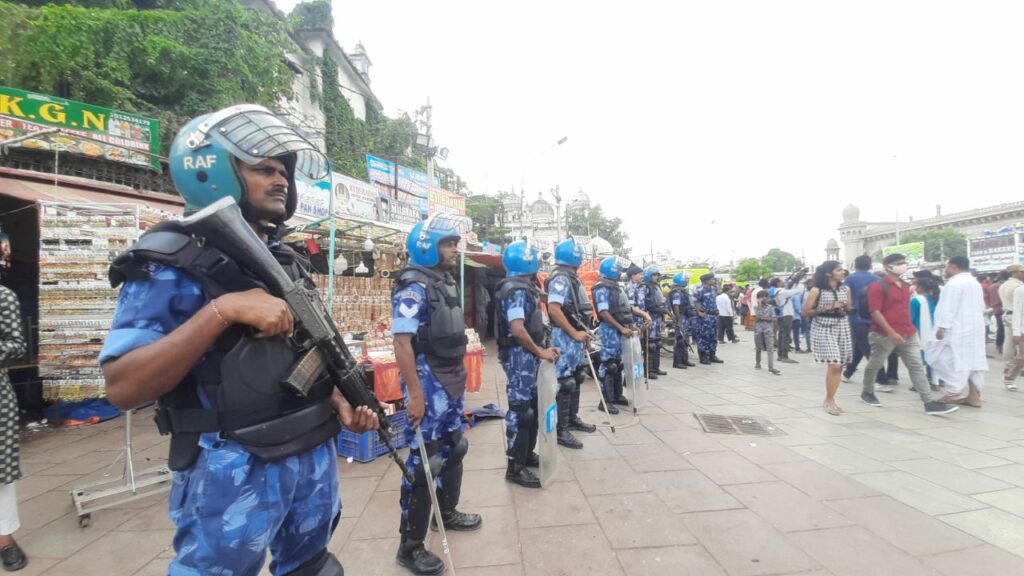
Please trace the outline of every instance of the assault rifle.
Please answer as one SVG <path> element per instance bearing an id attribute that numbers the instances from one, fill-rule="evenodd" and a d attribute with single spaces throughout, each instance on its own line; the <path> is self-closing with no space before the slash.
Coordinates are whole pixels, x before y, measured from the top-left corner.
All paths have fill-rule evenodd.
<path id="1" fill-rule="evenodd" d="M 285 301 L 294 320 L 293 341 L 299 351 L 299 359 L 283 381 L 283 386 L 303 397 L 326 370 L 335 387 L 352 407 L 367 406 L 377 415 L 380 424 L 378 434 L 387 447 L 391 457 L 411 482 L 413 477 L 400 459 L 393 445 L 386 415 L 377 399 L 364 383 L 362 374 L 315 289 L 310 289 L 301 281 L 292 280 L 243 217 L 240 209 L 232 197 L 226 197 L 185 219 L 182 223 L 191 234 L 219 250 L 258 278 L 270 294 Z"/>

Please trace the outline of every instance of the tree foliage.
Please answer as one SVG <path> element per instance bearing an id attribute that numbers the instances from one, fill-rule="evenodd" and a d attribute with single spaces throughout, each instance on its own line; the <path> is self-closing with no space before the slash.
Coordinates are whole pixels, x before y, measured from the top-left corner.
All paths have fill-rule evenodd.
<path id="1" fill-rule="evenodd" d="M 155 117 L 161 121 L 161 136 L 164 151 L 179 128 L 191 117 L 240 102 L 252 102 L 270 106 L 292 95 L 293 72 L 282 62 L 290 43 L 283 23 L 268 14 L 244 8 L 234 1 L 156 3 L 173 7 L 190 6 L 187 10 L 156 9 L 152 10 L 116 9 L 122 2 L 86 2 L 107 7 L 83 7 L 69 4 L 44 6 L 25 13 L 7 2 L 0 2 L 0 37 L 8 63 L 1 70 L 0 83 Z M 16 16 L 16 23 L 8 22 L 8 13 Z"/>
<path id="2" fill-rule="evenodd" d="M 499 244 L 503 244 L 511 239 L 511 230 L 495 224 L 497 216 L 502 208 L 500 199 L 494 196 L 482 195 L 468 196 L 466 203 L 466 211 L 473 223 L 473 228 L 477 235 L 479 240 Z"/>
<path id="3" fill-rule="evenodd" d="M 569 211 L 566 215 L 568 233 L 583 236 L 599 236 L 608 241 L 618 253 L 624 250 L 628 235 L 623 231 L 621 218 L 617 217 L 608 218 L 604 213 L 601 204 L 595 204 L 584 210 Z"/>
<path id="4" fill-rule="evenodd" d="M 740 260 L 733 272 L 734 276 L 738 281 L 747 282 L 755 281 L 763 278 L 767 278 L 772 275 L 773 269 L 762 263 L 762 261 L 755 258 L 746 258 Z"/>
<path id="5" fill-rule="evenodd" d="M 785 272 L 794 271 L 804 266 L 803 263 L 799 258 L 790 253 L 777 248 L 771 248 L 768 252 L 760 261 L 762 265 L 768 268 L 770 272 Z"/>
<path id="6" fill-rule="evenodd" d="M 952 228 L 942 228 L 944 229 L 914 230 L 901 234 L 901 243 L 924 242 L 924 259 L 929 262 L 940 262 L 954 256 L 967 256 L 967 241 L 965 236 L 960 232 Z"/>

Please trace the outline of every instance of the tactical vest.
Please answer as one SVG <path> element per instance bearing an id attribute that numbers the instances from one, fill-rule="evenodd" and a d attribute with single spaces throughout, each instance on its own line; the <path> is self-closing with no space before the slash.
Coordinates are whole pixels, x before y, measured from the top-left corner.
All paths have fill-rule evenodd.
<path id="1" fill-rule="evenodd" d="M 330 402 L 333 385 L 325 371 L 304 398 L 282 386 L 282 381 L 299 358 L 298 351 L 291 340 L 283 336 L 261 339 L 254 338 L 249 327 L 237 325 L 226 330 L 179 384 L 159 399 L 155 417 L 160 434 L 171 434 L 169 466 L 173 471 L 191 468 L 199 452 L 198 440 L 201 433 L 215 432 L 238 442 L 252 454 L 265 460 L 274 461 L 307 451 L 336 436 L 341 428 Z M 206 297 L 211 300 L 227 293 L 264 287 L 257 278 L 218 250 L 189 235 L 179 222 L 165 222 L 152 227 L 126 252 L 118 256 L 111 265 L 109 276 L 113 288 L 127 281 L 150 280 L 149 262 L 174 266 L 199 283 Z M 286 245 L 271 247 L 272 253 L 291 279 L 312 282 L 299 262 L 300 256 Z"/>
<path id="2" fill-rule="evenodd" d="M 416 354 L 424 353 L 431 364 L 442 365 L 457 365 L 463 362 L 468 340 L 465 333 L 465 323 L 458 286 L 450 274 L 419 266 L 410 266 L 401 271 L 392 293 L 393 296 L 411 283 L 421 283 L 425 285 L 431 313 L 429 323 L 420 326 L 413 342 L 413 347 Z"/>
<path id="3" fill-rule="evenodd" d="M 628 327 L 633 326 L 634 318 L 631 305 L 623 287 L 618 283 L 606 278 L 602 278 L 594 285 L 594 290 L 600 287 L 609 288 L 609 312 L 616 321 L 623 326 Z"/>
<path id="4" fill-rule="evenodd" d="M 526 277 L 518 276 L 512 276 L 501 280 L 497 285 L 496 296 L 498 311 L 498 328 L 497 345 L 502 349 L 514 347 L 519 345 L 515 338 L 511 335 L 511 324 L 504 311 L 504 301 L 517 290 L 521 289 L 526 291 L 528 302 L 525 307 L 532 310 L 529 316 L 524 321 L 527 332 L 531 338 L 538 346 L 542 345 L 545 339 L 545 326 L 542 311 L 540 305 L 540 292 Z"/>
<path id="5" fill-rule="evenodd" d="M 557 277 L 564 276 L 568 278 L 572 289 L 572 296 L 562 303 L 562 309 L 571 326 L 577 330 L 588 330 L 593 317 L 593 307 L 581 280 L 574 269 L 560 265 L 555 268 L 545 283 L 545 288 L 550 294 L 550 283 Z"/>
<path id="6" fill-rule="evenodd" d="M 670 298 L 674 299 L 677 294 L 681 295 L 682 299 L 682 302 L 679 307 L 680 309 L 680 315 L 684 317 L 692 317 L 693 313 L 692 306 L 689 299 L 689 295 L 683 288 L 675 287 L 670 292 Z"/>
<path id="7" fill-rule="evenodd" d="M 653 281 L 648 281 L 644 283 L 652 297 L 653 302 L 648 302 L 648 310 L 646 311 L 659 315 L 663 315 L 667 312 L 665 298 L 660 285 Z"/>

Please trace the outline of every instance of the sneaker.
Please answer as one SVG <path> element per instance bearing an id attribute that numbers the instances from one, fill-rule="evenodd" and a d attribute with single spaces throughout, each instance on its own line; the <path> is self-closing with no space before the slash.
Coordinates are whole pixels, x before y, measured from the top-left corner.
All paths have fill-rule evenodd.
<path id="1" fill-rule="evenodd" d="M 1005 388 L 1009 391 L 1018 391 L 1018 389 L 1017 385 L 1013 382 L 1004 382 Z"/>
<path id="2" fill-rule="evenodd" d="M 782 363 L 791 364 L 795 364 L 799 362 L 790 358 L 786 357 L 786 358 L 779 359 L 778 362 Z"/>
<path id="3" fill-rule="evenodd" d="M 890 394 L 895 391 L 896 387 L 895 385 L 887 384 L 880 384 L 876 385 L 877 392 L 890 393 Z"/>
<path id="4" fill-rule="evenodd" d="M 781 372 L 777 369 L 776 369 L 773 368 L 769 370 L 770 373 L 774 375 L 781 375 Z"/>
<path id="5" fill-rule="evenodd" d="M 874 393 L 862 393 L 860 397 L 863 402 L 868 405 L 874 407 L 883 407 L 882 403 L 879 401 Z"/>
<path id="6" fill-rule="evenodd" d="M 935 401 L 924 403 L 925 413 L 929 415 L 945 415 L 956 411 L 960 408 L 955 405 L 951 405 Z"/>
<path id="7" fill-rule="evenodd" d="M 759 364 L 755 364 L 755 369 L 760 370 L 762 369 L 762 366 Z"/>

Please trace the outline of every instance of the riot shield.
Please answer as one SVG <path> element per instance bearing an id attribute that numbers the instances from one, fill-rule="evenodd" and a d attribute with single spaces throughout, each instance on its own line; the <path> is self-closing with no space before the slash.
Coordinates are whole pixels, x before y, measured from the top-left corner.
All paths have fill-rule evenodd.
<path id="1" fill-rule="evenodd" d="M 538 412 L 538 424 L 539 430 L 536 450 L 540 460 L 540 479 L 543 487 L 549 486 L 553 480 L 558 470 L 558 451 L 557 436 L 558 414 L 556 396 L 559 387 L 556 369 L 554 363 L 541 360 L 537 378 Z"/>
<path id="2" fill-rule="evenodd" d="M 644 361 L 640 338 L 636 336 L 626 337 L 621 335 L 623 369 L 624 373 L 624 384 L 632 393 L 632 404 L 635 411 L 645 404 L 644 365 Z"/>

